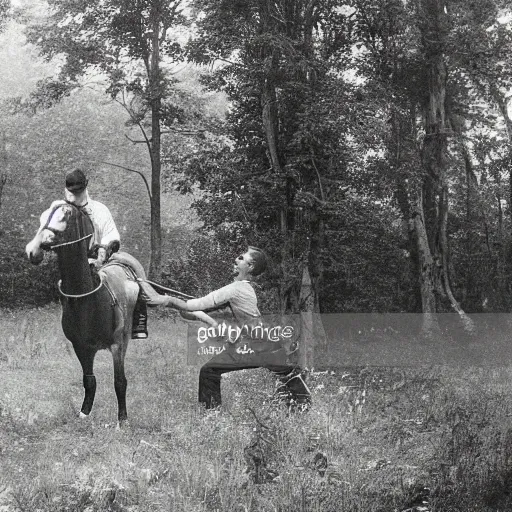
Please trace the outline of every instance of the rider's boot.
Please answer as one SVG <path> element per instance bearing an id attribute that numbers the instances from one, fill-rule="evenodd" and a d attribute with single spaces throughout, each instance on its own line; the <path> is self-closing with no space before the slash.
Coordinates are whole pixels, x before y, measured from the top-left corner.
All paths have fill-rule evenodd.
<path id="1" fill-rule="evenodd" d="M 133 315 L 132 332 L 132 339 L 144 339 L 148 338 L 147 321 L 147 308 L 145 302 L 141 300 L 139 295 L 134 311 Z"/>

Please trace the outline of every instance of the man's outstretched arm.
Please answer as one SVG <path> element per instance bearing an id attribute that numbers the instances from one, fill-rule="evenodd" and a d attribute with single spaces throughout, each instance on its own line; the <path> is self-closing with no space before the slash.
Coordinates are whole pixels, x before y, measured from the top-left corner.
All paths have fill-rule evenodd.
<path id="1" fill-rule="evenodd" d="M 218 325 L 217 321 L 202 310 L 215 308 L 215 306 L 213 299 L 210 295 L 204 297 L 196 299 L 190 299 L 186 301 L 175 297 L 169 296 L 167 299 L 167 305 L 179 309 L 183 317 L 187 319 L 198 319 L 214 327 Z"/>
<path id="2" fill-rule="evenodd" d="M 218 323 L 215 319 L 211 317 L 203 311 L 196 311 L 190 312 L 181 310 L 180 315 L 187 320 L 200 320 L 204 322 L 213 327 L 217 327 Z"/>

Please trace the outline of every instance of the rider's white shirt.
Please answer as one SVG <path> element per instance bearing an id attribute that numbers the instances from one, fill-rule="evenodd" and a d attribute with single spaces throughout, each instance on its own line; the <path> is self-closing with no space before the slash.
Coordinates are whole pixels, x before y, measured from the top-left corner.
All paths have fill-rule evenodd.
<path id="1" fill-rule="evenodd" d="M 87 195 L 88 201 L 82 208 L 90 217 L 94 226 L 94 232 L 93 243 L 105 245 L 115 240 L 120 241 L 120 236 L 112 216 L 108 208 L 103 203 L 90 199 L 89 195 Z M 40 218 L 40 228 L 42 228 L 46 223 L 53 208 L 59 204 L 65 204 L 65 201 L 59 200 L 61 201 L 55 201 L 50 208 L 43 213 Z"/>

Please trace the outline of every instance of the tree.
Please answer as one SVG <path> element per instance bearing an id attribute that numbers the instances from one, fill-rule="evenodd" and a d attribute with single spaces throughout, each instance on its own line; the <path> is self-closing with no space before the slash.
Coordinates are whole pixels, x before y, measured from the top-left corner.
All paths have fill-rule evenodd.
<path id="1" fill-rule="evenodd" d="M 384 128 L 380 136 L 383 141 L 382 168 L 389 166 L 388 183 L 392 183 L 394 199 L 409 227 L 409 251 L 416 264 L 422 312 L 457 311 L 466 322 L 466 317 L 452 290 L 449 242 L 450 184 L 460 179 L 456 159 L 466 154 L 462 143 L 465 129 L 464 120 L 470 117 L 469 103 L 475 100 L 460 70 L 460 48 L 464 48 L 459 33 L 464 25 L 452 4 L 427 0 L 410 2 L 353 0 L 354 11 L 353 32 L 364 50 L 357 63 L 357 69 L 365 79 L 364 90 L 368 96 L 381 95 L 377 107 L 388 119 L 388 129 Z M 478 10 L 476 4 L 471 6 L 469 10 Z"/>
<path id="2" fill-rule="evenodd" d="M 301 1 L 282 0 L 275 2 L 248 0 L 237 2 L 201 0 L 194 3 L 202 15 L 198 24 L 198 35 L 190 47 L 191 58 L 200 63 L 224 62 L 208 80 L 209 86 L 226 91 L 234 105 L 229 119 L 234 145 L 233 151 L 224 151 L 217 162 L 222 170 L 212 182 L 207 172 L 196 172 L 195 177 L 205 187 L 218 193 L 236 192 L 237 220 L 246 226 L 250 237 L 280 248 L 273 256 L 280 262 L 279 294 L 280 310 L 297 312 L 304 307 L 318 310 L 322 277 L 322 255 L 325 245 L 325 216 L 332 215 L 336 205 L 325 195 L 326 187 L 322 180 L 336 174 L 338 165 L 343 165 L 329 150 L 343 145 L 336 125 L 323 126 L 319 115 L 313 120 L 315 112 L 325 113 L 331 105 L 323 101 L 332 85 L 325 62 L 336 47 L 343 44 L 342 29 L 334 39 L 335 28 L 342 27 L 343 16 L 335 13 L 336 2 L 323 0 Z M 313 297 L 305 301 L 300 284 L 308 281 L 311 276 Z M 221 223 L 218 214 L 209 220 L 212 226 L 216 218 Z"/>
<path id="3" fill-rule="evenodd" d="M 7 180 L 7 175 L 5 171 L 7 163 L 7 156 L 5 148 L 5 133 L 0 133 L 1 140 L 0 143 L 1 144 L 0 149 L 0 206 L 1 209 L 3 190 Z M 8 17 L 10 6 L 10 0 L 0 0 L 0 29 L 1 31 Z"/>
<path id="4" fill-rule="evenodd" d="M 0 262 L 0 274 L 6 285 L 2 301 L 4 306 L 25 304 L 40 305 L 59 298 L 55 285 L 59 277 L 52 257 L 45 258 L 44 269 L 36 268 L 28 263 L 24 250 L 26 244 L 33 236 L 39 225 L 39 216 L 63 191 L 63 177 L 67 169 L 87 166 L 97 160 L 112 160 L 137 167 L 142 166 L 146 157 L 143 147 L 133 145 L 118 135 L 125 130 L 126 115 L 100 91 L 82 89 L 51 108 L 38 111 L 35 115 L 11 114 L 8 108 L 10 103 L 4 103 L 0 120 L 0 133 L 5 133 L 5 145 L 0 152 L 0 162 L 6 162 L 2 168 L 8 176 L 2 200 L 0 250 L 4 255 Z M 136 176 L 97 165 L 89 170 L 91 195 L 110 206 L 121 234 L 123 245 L 146 265 L 149 255 L 142 249 L 149 246 L 150 217 L 147 198 L 141 192 Z M 0 134 L 0 148 L 2 148 L 2 139 Z"/>
<path id="5" fill-rule="evenodd" d="M 9 16 L 9 12 L 11 5 L 11 4 L 10 0 L 0 0 L 0 29 L 3 28 L 3 27 Z"/>
<path id="6" fill-rule="evenodd" d="M 151 163 L 150 197 L 151 207 L 151 251 L 149 275 L 154 277 L 158 274 L 161 264 L 161 213 L 160 209 L 161 179 L 161 147 L 162 125 L 171 127 L 179 121 L 179 109 L 171 103 L 165 103 L 174 82 L 168 72 L 168 65 L 182 59 L 181 47 L 176 37 L 172 37 L 171 31 L 186 22 L 180 10 L 181 0 L 166 1 L 162 0 L 108 0 L 49 0 L 50 14 L 43 23 L 31 26 L 28 31 L 29 40 L 40 47 L 43 55 L 48 59 L 59 56 L 64 59 L 58 78 L 42 83 L 45 101 L 56 101 L 81 84 L 80 79 L 85 76 L 89 81 L 93 80 L 93 73 L 101 72 L 100 79 L 106 78 L 106 92 L 129 112 L 131 122 L 139 128 L 148 150 Z"/>
<path id="7" fill-rule="evenodd" d="M 472 37 L 470 25 L 485 20 L 477 33 L 484 47 L 488 21 L 497 16 L 497 1 L 446 4 L 432 0 L 372 0 L 293 2 L 213 2 L 206 0 L 195 3 L 202 13 L 198 38 L 189 50 L 196 62 L 216 62 L 215 72 L 206 79 L 210 87 L 226 91 L 233 104 L 228 121 L 231 144 L 191 159 L 188 175 L 205 193 L 196 204 L 206 228 L 223 240 L 252 240 L 283 249 L 272 254 L 280 263 L 280 309 L 298 311 L 306 301 L 300 291 L 304 269 L 312 277 L 316 308 L 327 305 L 330 311 L 339 306 L 354 310 L 386 307 L 386 302 L 360 296 L 372 290 L 396 289 L 388 310 L 435 312 L 456 311 L 467 326 L 471 326 L 461 302 L 481 286 L 466 276 L 466 284 L 461 286 L 461 252 L 471 236 L 474 245 L 504 238 L 507 220 L 502 202 L 506 189 L 494 154 L 504 129 L 477 105 L 484 97 L 473 84 L 464 62 L 475 52 L 467 50 L 464 40 Z M 366 275 L 355 254 L 365 254 L 366 270 L 379 268 L 371 250 L 386 252 L 386 269 L 409 267 L 403 283 L 381 270 L 379 276 Z M 475 171 L 476 134 L 471 130 L 485 126 L 497 131 Z M 411 277 L 416 280 L 417 301 L 401 301 L 402 289 L 409 291 Z M 497 52 L 496 69 L 506 64 L 505 54 Z M 478 190 L 479 173 L 488 178 L 488 185 Z M 405 228 L 401 237 L 395 228 L 401 216 Z M 391 228 L 385 230 L 377 220 L 386 219 Z M 392 240 L 400 246 L 395 252 L 388 245 Z M 472 219 L 478 219 L 478 229 L 471 226 Z"/>

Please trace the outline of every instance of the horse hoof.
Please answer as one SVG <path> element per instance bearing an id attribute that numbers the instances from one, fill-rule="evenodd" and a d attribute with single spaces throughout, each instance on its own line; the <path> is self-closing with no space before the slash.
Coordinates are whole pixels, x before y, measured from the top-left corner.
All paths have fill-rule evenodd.
<path id="1" fill-rule="evenodd" d="M 116 426 L 116 430 L 120 431 L 121 430 L 125 429 L 130 426 L 128 420 L 121 420 L 123 421 L 118 421 Z"/>
<path id="2" fill-rule="evenodd" d="M 80 410 L 79 417 L 80 419 L 87 418 L 90 416 L 85 414 L 81 411 Z"/>

